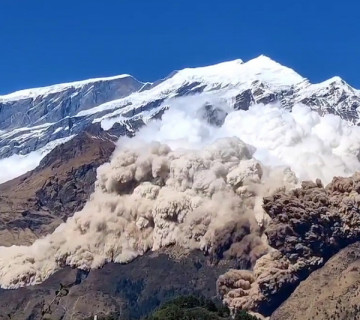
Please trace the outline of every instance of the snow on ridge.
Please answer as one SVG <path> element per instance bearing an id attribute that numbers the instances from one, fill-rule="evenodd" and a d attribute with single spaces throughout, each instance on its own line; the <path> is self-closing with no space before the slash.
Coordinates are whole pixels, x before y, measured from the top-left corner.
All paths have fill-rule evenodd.
<path id="1" fill-rule="evenodd" d="M 322 82 L 315 84 L 316 85 L 326 87 L 332 85 L 337 86 L 341 86 L 347 89 L 355 91 L 359 91 L 351 86 L 344 80 L 340 77 L 338 76 L 334 76 Z"/>
<path id="2" fill-rule="evenodd" d="M 311 84 L 310 84 L 303 90 L 302 95 L 313 95 L 326 94 L 329 90 L 330 87 L 332 87 L 336 90 L 340 89 L 348 94 L 358 95 L 360 94 L 360 90 L 356 89 L 352 87 L 340 77 L 339 76 L 335 76 L 322 82 Z M 341 93 L 340 91 L 339 94 Z"/>
<path id="3" fill-rule="evenodd" d="M 97 106 L 90 109 L 80 111 L 76 116 L 86 116 L 107 110 L 121 109 L 110 116 L 115 116 L 141 105 L 153 100 L 173 97 L 182 86 L 192 83 L 200 82 L 198 86 L 205 86 L 204 91 L 231 87 L 238 88 L 242 87 L 246 88 L 251 87 L 252 83 L 259 80 L 263 82 L 267 85 L 276 89 L 287 88 L 302 83 L 309 84 L 306 78 L 304 78 L 291 69 L 284 66 L 263 55 L 254 59 L 244 62 L 240 59 L 224 62 L 218 64 L 202 67 L 188 68 L 175 72 L 157 85 L 146 91 L 135 92 L 126 97 L 111 101 Z M 110 117 L 108 114 L 102 118 Z"/>
<path id="4" fill-rule="evenodd" d="M 347 86 L 357 92 L 360 91 L 353 88 L 344 81 L 340 77 L 336 76 L 317 84 L 312 84 L 305 78 L 292 69 L 281 64 L 264 55 L 261 55 L 245 62 L 239 59 L 223 62 L 217 64 L 201 67 L 187 68 L 174 72 L 168 77 L 164 79 L 152 88 L 161 91 L 170 91 L 182 84 L 193 82 L 199 82 L 205 85 L 210 89 L 218 86 L 223 87 L 244 84 L 248 85 L 255 81 L 261 81 L 274 88 L 284 88 L 301 84 L 303 88 L 311 85 L 313 89 L 322 88 L 335 82 Z M 0 102 L 12 101 L 20 99 L 33 98 L 42 95 L 63 91 L 71 87 L 78 88 L 85 85 L 102 81 L 108 81 L 130 77 L 135 78 L 128 74 L 123 74 L 110 77 L 102 77 L 47 86 L 43 87 L 21 90 L 4 95 L 0 95 Z M 152 82 L 140 82 L 146 85 Z"/>
<path id="5" fill-rule="evenodd" d="M 298 84 L 304 82 L 308 82 L 308 80 L 300 75 L 294 70 L 279 63 L 264 55 L 260 55 L 260 56 L 251 60 L 243 65 L 247 67 L 248 75 L 250 72 L 254 72 L 254 75 L 260 79 L 272 85 L 281 87 L 284 86 L 290 86 Z"/>
<path id="6" fill-rule="evenodd" d="M 191 82 L 199 82 L 211 88 L 231 86 L 242 84 L 250 85 L 255 81 L 261 81 L 272 87 L 280 88 L 292 86 L 304 82 L 308 81 L 293 70 L 280 64 L 265 56 L 262 55 L 258 57 L 245 62 L 239 59 L 199 68 L 186 68 L 175 73 L 170 77 L 155 87 L 161 90 L 165 87 L 167 89 L 175 87 L 182 83 L 185 84 Z"/>
<path id="7" fill-rule="evenodd" d="M 127 74 L 120 75 L 109 77 L 105 77 L 95 78 L 77 81 L 66 83 L 57 84 L 43 87 L 27 89 L 17 91 L 4 95 L 0 95 L 0 102 L 3 102 L 23 99 L 32 98 L 39 96 L 63 91 L 72 87 L 77 88 L 81 87 L 85 85 L 94 83 L 102 81 L 108 81 L 132 77 L 131 75 Z"/>

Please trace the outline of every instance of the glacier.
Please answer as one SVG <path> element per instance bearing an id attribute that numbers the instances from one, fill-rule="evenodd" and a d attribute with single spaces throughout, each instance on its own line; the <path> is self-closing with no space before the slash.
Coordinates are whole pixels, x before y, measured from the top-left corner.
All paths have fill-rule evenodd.
<path id="1" fill-rule="evenodd" d="M 215 94 L 233 110 L 247 110 L 254 104 L 280 104 L 283 109 L 290 110 L 297 104 L 304 104 L 322 116 L 328 114 L 336 115 L 356 126 L 360 121 L 360 90 L 354 89 L 338 76 L 320 83 L 313 84 L 293 70 L 263 55 L 246 62 L 239 59 L 205 67 L 189 68 L 173 72 L 167 77 L 155 82 L 142 82 L 129 75 L 121 75 L 113 77 L 93 79 L 32 89 L 23 90 L 0 96 L 0 167 L 7 168 L 4 163 L 11 163 L 11 159 L 21 159 L 25 162 L 10 174 L 2 178 L 2 182 L 22 174 L 36 166 L 43 156 L 55 146 L 77 135 L 92 125 L 98 125 L 117 137 L 122 135 L 133 136 L 137 130 L 153 119 L 160 118 L 177 98 L 192 95 Z M 26 163 L 35 153 L 37 157 L 35 162 Z"/>

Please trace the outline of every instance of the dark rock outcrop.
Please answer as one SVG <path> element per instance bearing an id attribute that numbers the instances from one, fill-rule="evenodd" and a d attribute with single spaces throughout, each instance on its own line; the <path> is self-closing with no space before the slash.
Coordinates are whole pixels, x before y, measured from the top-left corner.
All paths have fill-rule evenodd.
<path id="1" fill-rule="evenodd" d="M 252 93 L 250 89 L 244 91 L 235 97 L 235 101 L 234 108 L 236 110 L 243 110 L 245 111 L 249 109 L 250 105 L 255 103 L 255 100 Z"/>
<path id="2" fill-rule="evenodd" d="M 200 108 L 197 112 L 197 116 L 201 119 L 205 120 L 208 124 L 219 127 L 223 125 L 224 122 L 227 115 L 227 112 L 220 108 L 214 106 L 210 104 L 205 104 L 204 106 Z"/>

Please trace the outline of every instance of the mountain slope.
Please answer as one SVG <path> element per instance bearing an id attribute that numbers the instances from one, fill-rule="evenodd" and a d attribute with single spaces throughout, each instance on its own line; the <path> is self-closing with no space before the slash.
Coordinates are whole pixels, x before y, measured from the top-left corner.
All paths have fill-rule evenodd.
<path id="1" fill-rule="evenodd" d="M 301 283 L 287 301 L 282 304 L 274 313 L 271 317 L 271 320 L 308 320 L 312 319 L 323 320 L 333 319 L 335 320 L 360 319 L 359 289 L 360 279 L 359 273 L 360 263 L 360 243 L 358 242 L 347 247 L 334 256 L 320 269 L 312 273 L 306 280 Z"/>
<path id="2" fill-rule="evenodd" d="M 45 157 L 37 168 L 15 179 L 0 185 L 0 245 L 30 244 L 37 238 L 51 232 L 70 215 L 81 209 L 93 191 L 97 167 L 108 160 L 115 147 L 112 136 L 104 132 L 97 125 L 88 128 L 82 133 L 66 143 L 58 146 Z"/>
<path id="3" fill-rule="evenodd" d="M 82 132 L 91 122 L 76 116 L 79 112 L 107 102 L 127 96 L 133 92 L 143 89 L 148 85 L 135 80 L 132 76 L 123 75 L 118 77 L 94 79 L 66 84 L 55 85 L 49 87 L 25 90 L 20 91 L 0 97 L 0 157 L 4 158 L 13 154 L 27 154 L 32 151 L 40 149 L 52 141 Z"/>

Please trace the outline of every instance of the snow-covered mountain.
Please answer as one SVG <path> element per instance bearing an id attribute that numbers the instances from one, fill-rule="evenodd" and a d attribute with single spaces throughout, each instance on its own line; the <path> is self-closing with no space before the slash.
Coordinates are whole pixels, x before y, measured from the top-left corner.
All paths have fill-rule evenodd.
<path id="1" fill-rule="evenodd" d="M 261 56 L 247 62 L 237 60 L 206 67 L 190 68 L 174 72 L 166 78 L 155 83 L 141 82 L 128 75 L 124 75 L 108 78 L 93 79 L 41 88 L 18 91 L 7 95 L 0 96 L 0 160 L 0 164 L 10 157 L 17 160 L 35 154 L 34 160 L 29 169 L 58 144 L 70 139 L 81 132 L 92 123 L 100 123 L 103 128 L 118 136 L 126 134 L 131 135 L 141 126 L 153 118 L 159 117 L 172 104 L 167 99 L 208 92 L 217 92 L 235 109 L 247 110 L 251 104 L 279 102 L 285 109 L 291 109 L 295 103 L 302 103 L 322 114 L 335 114 L 355 124 L 360 123 L 360 91 L 353 88 L 340 78 L 335 77 L 321 83 L 313 84 L 290 68 L 285 67 L 265 56 Z"/>

